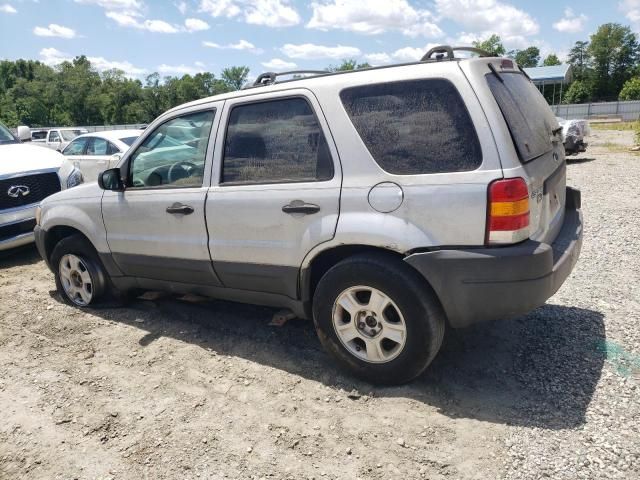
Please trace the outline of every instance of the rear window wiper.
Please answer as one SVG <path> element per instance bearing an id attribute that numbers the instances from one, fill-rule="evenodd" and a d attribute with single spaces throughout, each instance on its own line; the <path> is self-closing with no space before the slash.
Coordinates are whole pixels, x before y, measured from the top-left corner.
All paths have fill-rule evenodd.
<path id="1" fill-rule="evenodd" d="M 488 66 L 491 71 L 498 79 L 501 83 L 504 83 L 504 80 L 499 72 L 497 71 L 492 63 L 489 63 Z"/>

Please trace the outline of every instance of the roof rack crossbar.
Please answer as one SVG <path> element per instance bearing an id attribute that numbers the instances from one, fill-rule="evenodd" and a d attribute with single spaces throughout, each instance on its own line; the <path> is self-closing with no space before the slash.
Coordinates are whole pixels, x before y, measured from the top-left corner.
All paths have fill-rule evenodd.
<path id="1" fill-rule="evenodd" d="M 421 59 L 421 62 L 433 60 L 439 61 L 444 59 L 446 54 L 446 59 L 451 60 L 456 58 L 454 54 L 455 51 L 464 51 L 478 54 L 481 57 L 491 57 L 495 56 L 485 50 L 473 47 L 459 46 L 461 47 L 452 47 L 448 45 L 442 45 L 431 48 Z M 435 58 L 433 58 L 434 54 L 437 54 Z"/>
<path id="2" fill-rule="evenodd" d="M 276 82 L 277 77 L 283 76 L 294 75 L 302 75 L 306 74 L 321 75 L 331 73 L 326 71 L 320 70 L 292 70 L 294 71 L 276 72 L 266 72 L 259 75 L 254 82 L 252 86 L 260 86 L 272 84 Z"/>

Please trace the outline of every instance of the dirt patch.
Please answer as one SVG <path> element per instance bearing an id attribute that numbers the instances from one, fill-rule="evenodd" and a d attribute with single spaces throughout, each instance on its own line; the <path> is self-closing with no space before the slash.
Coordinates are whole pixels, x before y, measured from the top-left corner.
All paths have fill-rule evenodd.
<path id="1" fill-rule="evenodd" d="M 32 247 L 0 259 L 0 478 L 154 478 L 233 478 L 432 479 L 541 478 L 634 478 L 640 475 L 637 443 L 640 413 L 638 405 L 640 262 L 637 252 L 640 167 L 636 156 L 612 153 L 601 143 L 632 140 L 632 132 L 598 132 L 589 150 L 568 166 L 569 183 L 582 189 L 586 222 L 585 241 L 578 269 L 547 305 L 522 318 L 447 332 L 444 348 L 426 374 L 404 387 L 380 388 L 361 383 L 339 372 L 320 346 L 311 323 L 293 319 L 281 327 L 269 325 L 273 309 L 191 298 L 186 300 L 160 296 L 137 300 L 128 308 L 81 311 L 63 304 L 54 292 L 53 277 Z"/>

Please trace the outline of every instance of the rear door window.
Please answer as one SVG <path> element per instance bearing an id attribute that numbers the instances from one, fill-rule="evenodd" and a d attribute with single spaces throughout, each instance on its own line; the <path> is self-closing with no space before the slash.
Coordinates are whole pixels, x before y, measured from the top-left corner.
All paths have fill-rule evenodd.
<path id="1" fill-rule="evenodd" d="M 501 72 L 497 74 L 490 73 L 486 76 L 489 86 L 498 104 L 507 124 L 520 159 L 524 163 L 539 157 L 551 151 L 553 147 L 552 142 L 553 131 L 559 127 L 557 120 L 545 99 L 535 86 L 522 74 L 518 72 Z"/>
<path id="2" fill-rule="evenodd" d="M 332 158 L 323 132 L 311 106 L 305 98 L 289 98 L 235 106 L 229 116 L 225 145 L 222 175 L 222 183 L 281 183 L 324 181 L 332 179 L 334 172 Z"/>
<path id="3" fill-rule="evenodd" d="M 108 142 L 104 139 L 96 137 L 92 137 L 89 142 L 86 154 L 90 156 L 103 156 L 107 155 L 108 149 Z"/>
<path id="4" fill-rule="evenodd" d="M 376 162 L 387 172 L 399 175 L 409 175 L 469 171 L 477 169 L 482 163 L 481 147 L 474 126 L 464 102 L 456 88 L 450 81 L 442 79 L 426 79 L 360 86 L 343 90 L 340 95 L 342 102 L 358 133 Z"/>

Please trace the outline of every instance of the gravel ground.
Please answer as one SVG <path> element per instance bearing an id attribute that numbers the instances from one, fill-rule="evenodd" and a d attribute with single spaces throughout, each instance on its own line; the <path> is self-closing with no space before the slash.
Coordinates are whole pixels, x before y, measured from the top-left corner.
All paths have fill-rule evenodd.
<path id="1" fill-rule="evenodd" d="M 568 166 L 569 183 L 582 189 L 586 228 L 582 256 L 573 275 L 547 305 L 522 318 L 448 332 L 443 349 L 426 374 L 408 386 L 384 389 L 357 382 L 339 372 L 321 349 L 310 322 L 291 321 L 281 328 L 268 325 L 274 310 L 219 301 L 147 295 L 127 308 L 80 311 L 62 304 L 54 291 L 53 277 L 32 248 L 13 253 L 0 263 L 0 479 L 143 478 L 343 479 L 640 478 L 640 328 L 640 258 L 638 254 L 640 157 L 625 151 L 624 146 L 631 143 L 631 132 L 595 132 L 591 149 Z"/>

